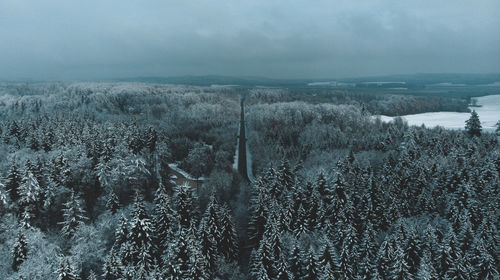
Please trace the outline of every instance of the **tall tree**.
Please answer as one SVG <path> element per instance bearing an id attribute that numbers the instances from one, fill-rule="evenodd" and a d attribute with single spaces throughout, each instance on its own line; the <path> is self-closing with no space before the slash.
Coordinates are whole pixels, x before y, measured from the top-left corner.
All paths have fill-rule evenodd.
<path id="1" fill-rule="evenodd" d="M 14 244 L 13 251 L 13 258 L 12 267 L 14 271 L 18 271 L 19 266 L 26 260 L 28 251 L 26 238 L 21 230 L 19 230 L 18 235 Z"/>
<path id="2" fill-rule="evenodd" d="M 88 219 L 85 215 L 85 212 L 82 206 L 82 203 L 78 196 L 74 191 L 71 191 L 70 196 L 68 200 L 64 205 L 63 212 L 63 221 L 59 223 L 62 225 L 61 232 L 64 236 L 71 237 L 73 236 L 78 226 L 84 223 L 84 221 Z"/>
<path id="3" fill-rule="evenodd" d="M 58 276 L 57 280 L 75 280 L 79 279 L 78 275 L 75 271 L 71 264 L 70 265 L 69 259 L 66 258 L 61 261 L 60 266 L 56 273 Z"/>
<path id="4" fill-rule="evenodd" d="M 482 128 L 481 123 L 479 119 L 479 117 L 476 111 L 474 110 L 473 110 L 469 119 L 467 120 L 466 121 L 465 129 L 470 136 L 480 136 Z"/>
<path id="5" fill-rule="evenodd" d="M 14 159 L 8 172 L 6 185 L 6 189 L 9 193 L 10 197 L 12 201 L 16 201 L 19 197 L 19 189 L 21 182 L 21 175 L 15 159 Z"/>
<path id="6" fill-rule="evenodd" d="M 153 238 L 154 228 L 148 215 L 147 215 L 143 199 L 140 194 L 136 194 L 132 216 L 128 241 L 130 242 L 132 252 L 132 264 L 138 269 L 142 269 L 149 272 L 153 264 L 153 253 L 154 255 Z"/>
<path id="7" fill-rule="evenodd" d="M 171 240 L 174 235 L 175 231 L 175 227 L 178 223 L 177 218 L 177 214 L 173 208 L 170 197 L 167 193 L 164 185 L 161 184 L 156 192 L 153 219 L 154 228 L 155 232 L 154 237 L 154 242 L 156 246 L 156 254 L 155 254 L 157 261 L 159 261 L 165 250 L 168 244 L 167 243 Z"/>

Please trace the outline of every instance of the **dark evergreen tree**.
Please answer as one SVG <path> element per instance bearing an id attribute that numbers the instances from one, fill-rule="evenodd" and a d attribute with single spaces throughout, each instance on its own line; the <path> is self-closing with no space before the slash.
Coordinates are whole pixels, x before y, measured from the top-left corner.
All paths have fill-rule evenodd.
<path id="1" fill-rule="evenodd" d="M 115 232 L 115 239 L 114 246 L 116 249 L 120 249 L 122 245 L 128 241 L 129 229 L 128 221 L 125 216 L 122 215 L 120 218 L 119 224 Z"/>
<path id="2" fill-rule="evenodd" d="M 278 259 L 275 265 L 276 265 L 276 279 L 279 280 L 291 280 L 294 278 L 293 277 L 288 267 L 288 263 L 285 257 L 284 258 L 284 254 L 281 254 L 279 260 Z"/>
<path id="3" fill-rule="evenodd" d="M 85 212 L 82 207 L 82 203 L 76 194 L 71 190 L 70 196 L 68 200 L 64 205 L 63 211 L 63 221 L 59 223 L 62 225 L 61 232 L 64 236 L 68 237 L 72 237 L 76 230 L 79 225 L 83 224 L 87 217 L 85 216 Z"/>
<path id="4" fill-rule="evenodd" d="M 302 254 L 297 242 L 293 242 L 293 248 L 291 248 L 289 260 L 288 259 L 290 273 L 293 277 L 293 279 L 302 279 L 303 275 L 302 270 Z"/>
<path id="5" fill-rule="evenodd" d="M 294 182 L 294 176 L 290 167 L 288 160 L 284 159 L 283 159 L 278 167 L 277 174 L 278 183 L 280 186 L 280 191 L 284 191 L 288 192 L 292 189 Z M 279 198 L 283 194 L 279 193 L 275 195 Z"/>
<path id="6" fill-rule="evenodd" d="M 90 270 L 89 274 L 87 278 L 89 280 L 97 280 L 97 277 L 93 270 Z"/>
<path id="7" fill-rule="evenodd" d="M 326 268 L 327 266 L 333 271 L 337 270 L 336 269 L 336 254 L 335 250 L 328 239 L 326 239 L 320 250 L 320 254 L 319 254 L 317 263 L 319 268 Z"/>
<path id="8" fill-rule="evenodd" d="M 252 203 L 251 214 L 249 223 L 248 227 L 249 233 L 249 237 L 250 241 L 253 246 L 257 246 L 262 238 L 265 228 L 267 222 L 268 214 L 267 202 L 265 198 L 265 194 L 263 192 L 259 192 L 256 197 Z"/>
<path id="9" fill-rule="evenodd" d="M 500 275 L 498 265 L 496 265 L 494 258 L 488 251 L 485 247 L 483 242 L 481 242 L 478 247 L 479 254 L 477 257 L 477 261 L 475 265 L 475 272 L 474 279 L 483 279 L 488 280 L 499 279 Z"/>
<path id="10" fill-rule="evenodd" d="M 186 229 L 190 227 L 192 223 L 196 224 L 198 212 L 197 203 L 197 198 L 191 186 L 187 184 L 183 184 L 185 185 L 177 186 L 175 193 L 176 202 L 177 206 L 177 210 L 180 221 L 180 225 Z"/>
<path id="11" fill-rule="evenodd" d="M 142 269 L 148 272 L 151 270 L 153 263 L 153 238 L 154 228 L 146 212 L 145 206 L 141 195 L 137 194 L 134 203 L 134 207 L 128 240 L 130 243 L 132 251 L 132 264 L 138 268 Z"/>
<path id="12" fill-rule="evenodd" d="M 409 273 L 412 275 L 416 275 L 417 270 L 419 266 L 421 257 L 421 242 L 415 230 L 412 230 L 408 236 L 408 240 L 404 244 L 404 248 L 403 248 L 405 260 L 409 268 Z"/>
<path id="13" fill-rule="evenodd" d="M 319 270 L 315 255 L 311 248 L 308 253 L 305 257 L 305 263 L 303 269 L 303 278 L 301 279 L 308 280 L 314 280 L 318 279 L 319 273 L 320 275 Z"/>
<path id="14" fill-rule="evenodd" d="M 470 136 L 480 136 L 481 134 L 482 126 L 481 128 L 481 123 L 479 119 L 479 117 L 476 111 L 474 110 L 473 110 L 470 117 L 466 122 L 465 129 Z"/>
<path id="15" fill-rule="evenodd" d="M 13 257 L 12 268 L 14 271 L 18 271 L 19 266 L 27 259 L 27 252 L 28 254 L 27 243 L 26 238 L 21 230 L 19 230 L 16 240 L 13 247 Z"/>
<path id="16" fill-rule="evenodd" d="M 154 242 L 156 246 L 156 260 L 159 262 L 168 244 L 167 244 L 173 237 L 176 230 L 174 226 L 178 225 L 177 216 L 174 209 L 172 208 L 170 196 L 168 195 L 164 186 L 161 183 L 155 195 L 155 204 L 153 220 L 154 227 L 155 231 L 154 238 Z"/>
<path id="17" fill-rule="evenodd" d="M 116 213 L 120 208 L 119 200 L 117 196 L 113 190 L 111 189 L 108 194 L 108 197 L 106 203 L 106 207 L 112 214 L 116 214 Z"/>
<path id="18" fill-rule="evenodd" d="M 408 280 L 415 279 L 415 276 L 410 272 L 410 268 L 408 264 L 406 259 L 404 250 L 401 246 L 397 246 L 393 256 L 392 255 L 391 262 L 389 265 L 389 270 L 388 279 L 401 280 Z"/>
<path id="19" fill-rule="evenodd" d="M 6 185 L 6 189 L 8 192 L 12 201 L 17 201 L 17 198 L 18 200 L 20 195 L 19 192 L 19 188 L 22 180 L 20 172 L 16 162 L 15 159 L 14 159 L 8 172 Z"/>
<path id="20" fill-rule="evenodd" d="M 102 276 L 104 280 L 116 280 L 121 279 L 122 275 L 122 271 L 121 264 L 119 257 L 117 255 L 117 251 L 113 248 L 112 248 L 105 260 L 104 263 L 102 271 L 104 271 L 103 272 Z"/>
<path id="21" fill-rule="evenodd" d="M 230 213 L 228 207 L 222 206 L 219 211 L 220 219 L 220 233 L 218 237 L 218 242 L 219 251 L 225 258 L 228 262 L 235 261 L 238 259 L 239 252 L 238 247 L 238 238 L 236 230 Z"/>
<path id="22" fill-rule="evenodd" d="M 163 263 L 165 264 L 164 275 L 165 278 L 175 280 L 189 279 L 192 270 L 191 259 L 192 257 L 190 247 L 190 236 L 188 236 L 188 230 L 181 226 L 177 235 L 173 241 L 168 245 L 170 245 L 164 257 Z"/>
<path id="23" fill-rule="evenodd" d="M 56 273 L 58 277 L 57 279 L 60 280 L 75 280 L 79 279 L 78 274 L 77 274 L 67 258 L 61 261 L 60 266 Z"/>
<path id="24" fill-rule="evenodd" d="M 201 254 L 206 258 L 207 262 L 207 266 L 208 270 L 212 273 L 216 273 L 216 264 L 217 258 L 220 252 L 218 250 L 218 246 L 220 239 L 221 234 L 221 230 L 219 224 L 219 219 L 220 207 L 214 195 L 212 195 L 209 203 L 202 218 L 200 223 L 200 227 L 199 231 L 200 237 Z"/>
<path id="25" fill-rule="evenodd" d="M 434 264 L 432 260 L 431 255 L 429 250 L 425 251 L 424 252 L 418 268 L 416 275 L 416 279 L 427 280 L 435 280 L 439 279 L 438 274 L 435 269 Z"/>

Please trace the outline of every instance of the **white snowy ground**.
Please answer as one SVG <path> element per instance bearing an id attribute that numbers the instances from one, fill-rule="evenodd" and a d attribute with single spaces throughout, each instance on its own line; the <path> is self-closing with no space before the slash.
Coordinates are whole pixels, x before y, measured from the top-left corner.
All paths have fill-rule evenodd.
<path id="1" fill-rule="evenodd" d="M 408 122 L 408 125 L 414 125 L 419 126 L 423 124 L 427 127 L 432 128 L 432 127 L 441 126 L 448 129 L 464 129 L 465 121 L 470 118 L 470 113 L 444 112 L 435 112 L 431 113 L 426 113 L 400 116 Z M 470 107 L 471 110 L 475 110 L 478 114 L 482 125 L 483 131 L 493 132 L 496 128 L 495 125 L 500 119 L 500 95 L 491 95 L 477 98 L 477 104 L 483 106 L 479 107 Z M 382 121 L 387 122 L 392 121 L 394 117 L 379 115 Z"/>

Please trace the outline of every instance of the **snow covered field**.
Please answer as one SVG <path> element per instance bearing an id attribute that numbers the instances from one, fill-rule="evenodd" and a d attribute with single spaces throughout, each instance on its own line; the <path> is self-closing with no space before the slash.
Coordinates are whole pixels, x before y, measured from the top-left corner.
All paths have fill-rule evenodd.
<path id="1" fill-rule="evenodd" d="M 432 127 L 441 126 L 448 129 L 463 129 L 465 125 L 465 121 L 470 117 L 470 113 L 444 112 L 435 112 L 431 113 L 425 113 L 401 116 L 407 121 L 409 125 L 414 125 L 419 126 L 423 124 L 427 127 Z M 500 95 L 490 95 L 477 98 L 477 104 L 483 106 L 479 107 L 471 107 L 471 109 L 475 110 L 478 114 L 484 131 L 494 132 L 496 122 L 500 120 Z M 382 121 L 388 122 L 393 120 L 393 117 L 385 116 L 381 115 L 380 117 Z"/>

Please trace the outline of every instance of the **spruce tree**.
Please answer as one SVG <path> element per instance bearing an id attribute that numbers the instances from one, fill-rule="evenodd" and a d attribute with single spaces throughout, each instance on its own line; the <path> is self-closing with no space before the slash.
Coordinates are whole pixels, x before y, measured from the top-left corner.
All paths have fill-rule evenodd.
<path id="1" fill-rule="evenodd" d="M 481 128 L 481 123 L 479 119 L 479 117 L 476 111 L 474 110 L 473 110 L 470 117 L 466 122 L 465 129 L 470 136 L 480 136 L 481 134 L 482 126 Z"/>
<path id="2" fill-rule="evenodd" d="M 302 254 L 297 242 L 294 242 L 292 248 L 290 252 L 290 256 L 288 261 L 289 265 L 289 269 L 291 274 L 293 277 L 293 279 L 300 279 L 303 277 L 302 268 Z"/>
<path id="3" fill-rule="evenodd" d="M 122 276 L 121 262 L 117 255 L 117 251 L 113 248 L 111 248 L 111 250 L 107 256 L 104 262 L 103 269 L 103 273 L 102 275 L 104 280 L 117 280 L 121 278 Z"/>
<path id="4" fill-rule="evenodd" d="M 494 257 L 490 254 L 486 248 L 485 249 L 484 243 L 480 242 L 479 249 L 479 256 L 477 256 L 477 261 L 475 265 L 475 275 L 474 275 L 476 279 L 493 280 L 499 279 L 500 275 L 498 266 L 496 265 Z"/>
<path id="5" fill-rule="evenodd" d="M 219 252 L 223 255 L 228 262 L 235 261 L 238 259 L 238 252 L 239 254 L 238 245 L 238 238 L 236 230 L 229 210 L 226 206 L 222 206 L 219 211 L 220 219 L 220 232 L 219 236 L 218 241 Z"/>
<path id="6" fill-rule="evenodd" d="M 111 189 L 108 194 L 108 197 L 106 203 L 106 208 L 114 215 L 120 208 L 119 200 L 117 196 L 113 190 Z"/>
<path id="7" fill-rule="evenodd" d="M 156 193 L 154 202 L 155 204 L 154 208 L 153 221 L 155 233 L 154 234 L 154 242 L 156 246 L 156 251 L 155 255 L 157 261 L 159 261 L 164 251 L 167 247 L 168 243 L 174 235 L 175 231 L 175 227 L 178 223 L 177 219 L 177 215 L 175 211 L 172 207 L 170 196 L 167 193 L 164 185 L 161 183 Z"/>
<path id="8" fill-rule="evenodd" d="M 19 230 L 18 233 L 16 240 L 13 247 L 13 257 L 12 268 L 14 271 L 18 271 L 19 266 L 27 259 L 27 252 L 28 254 L 27 243 L 26 238 L 21 230 Z"/>
<path id="9" fill-rule="evenodd" d="M 388 279 L 395 280 L 408 280 L 415 279 L 414 275 L 410 272 L 410 268 L 405 257 L 405 253 L 402 247 L 398 245 L 396 249 L 389 265 L 389 270 Z"/>
<path id="10" fill-rule="evenodd" d="M 288 267 L 288 263 L 285 257 L 284 258 L 284 254 L 282 254 L 276 263 L 276 279 L 279 280 L 291 280 L 294 278 L 293 277 Z"/>
<path id="11" fill-rule="evenodd" d="M 23 178 L 22 182 L 19 188 L 19 194 L 20 196 L 19 201 L 20 205 L 24 208 L 31 207 L 35 207 L 36 203 L 40 201 L 42 193 L 40 186 L 36 178 L 31 171 L 27 171 Z"/>
<path id="12" fill-rule="evenodd" d="M 90 270 L 89 274 L 87 278 L 87 280 L 97 280 L 97 277 L 93 270 Z"/>
<path id="13" fill-rule="evenodd" d="M 315 256 L 313 252 L 312 248 L 310 248 L 308 253 L 305 257 L 305 265 L 303 268 L 303 272 L 304 274 L 302 279 L 307 280 L 315 280 L 318 278 L 319 274 L 319 270 Z"/>
<path id="14" fill-rule="evenodd" d="M 438 279 L 438 275 L 435 269 L 434 264 L 432 260 L 430 251 L 428 250 L 424 252 L 417 271 L 416 276 L 417 279 L 426 280 L 436 280 Z"/>
<path id="15" fill-rule="evenodd" d="M 326 239 L 320 250 L 320 253 L 318 257 L 318 267 L 322 268 L 326 268 L 328 265 L 331 270 L 335 270 L 336 268 L 336 254 L 335 250 L 328 239 Z"/>
<path id="16" fill-rule="evenodd" d="M 57 276 L 58 276 L 57 280 L 75 280 L 79 279 L 78 275 L 70 264 L 69 259 L 66 258 L 61 261 L 59 268 L 56 272 Z"/>
<path id="17" fill-rule="evenodd" d="M 190 275 L 192 269 L 191 260 L 192 256 L 190 248 L 190 236 L 188 236 L 188 230 L 181 226 L 180 229 L 176 237 L 172 241 L 169 245 L 169 247 L 166 252 L 163 262 L 165 266 L 164 272 L 167 279 L 177 280 L 188 279 Z"/>
<path id="18" fill-rule="evenodd" d="M 268 210 L 267 202 L 265 198 L 265 193 L 259 192 L 252 202 L 251 210 L 251 214 L 248 228 L 249 232 L 249 236 L 250 242 L 253 246 L 257 246 L 261 240 L 264 233 L 266 223 L 267 223 L 269 208 Z"/>
<path id="19" fill-rule="evenodd" d="M 185 185 L 177 186 L 175 193 L 176 202 L 177 206 L 177 210 L 179 217 L 180 221 L 180 225 L 186 229 L 190 227 L 192 223 L 196 224 L 198 213 L 198 206 L 197 208 L 198 203 L 197 198 L 191 186 L 187 184 L 183 184 Z"/>
<path id="20" fill-rule="evenodd" d="M 153 226 L 146 212 L 145 206 L 141 195 L 137 194 L 134 203 L 134 207 L 128 240 L 130 243 L 132 251 L 132 264 L 138 268 L 142 268 L 146 271 L 149 272 L 153 264 L 153 235 L 154 231 Z"/>
<path id="21" fill-rule="evenodd" d="M 17 201 L 17 198 L 18 200 L 20 195 L 19 193 L 19 189 L 22 181 L 20 172 L 16 162 L 15 159 L 14 159 L 8 172 L 6 185 L 6 189 L 8 192 L 12 201 Z"/>
<path id="22" fill-rule="evenodd" d="M 68 237 L 72 237 L 76 230 L 79 225 L 84 224 L 84 221 L 88 219 L 85 215 L 85 212 L 82 206 L 82 203 L 78 196 L 71 190 L 70 196 L 67 202 L 63 204 L 64 206 L 63 211 L 62 209 L 63 215 L 63 221 L 58 224 L 62 224 L 61 232 L 64 236 Z"/>

